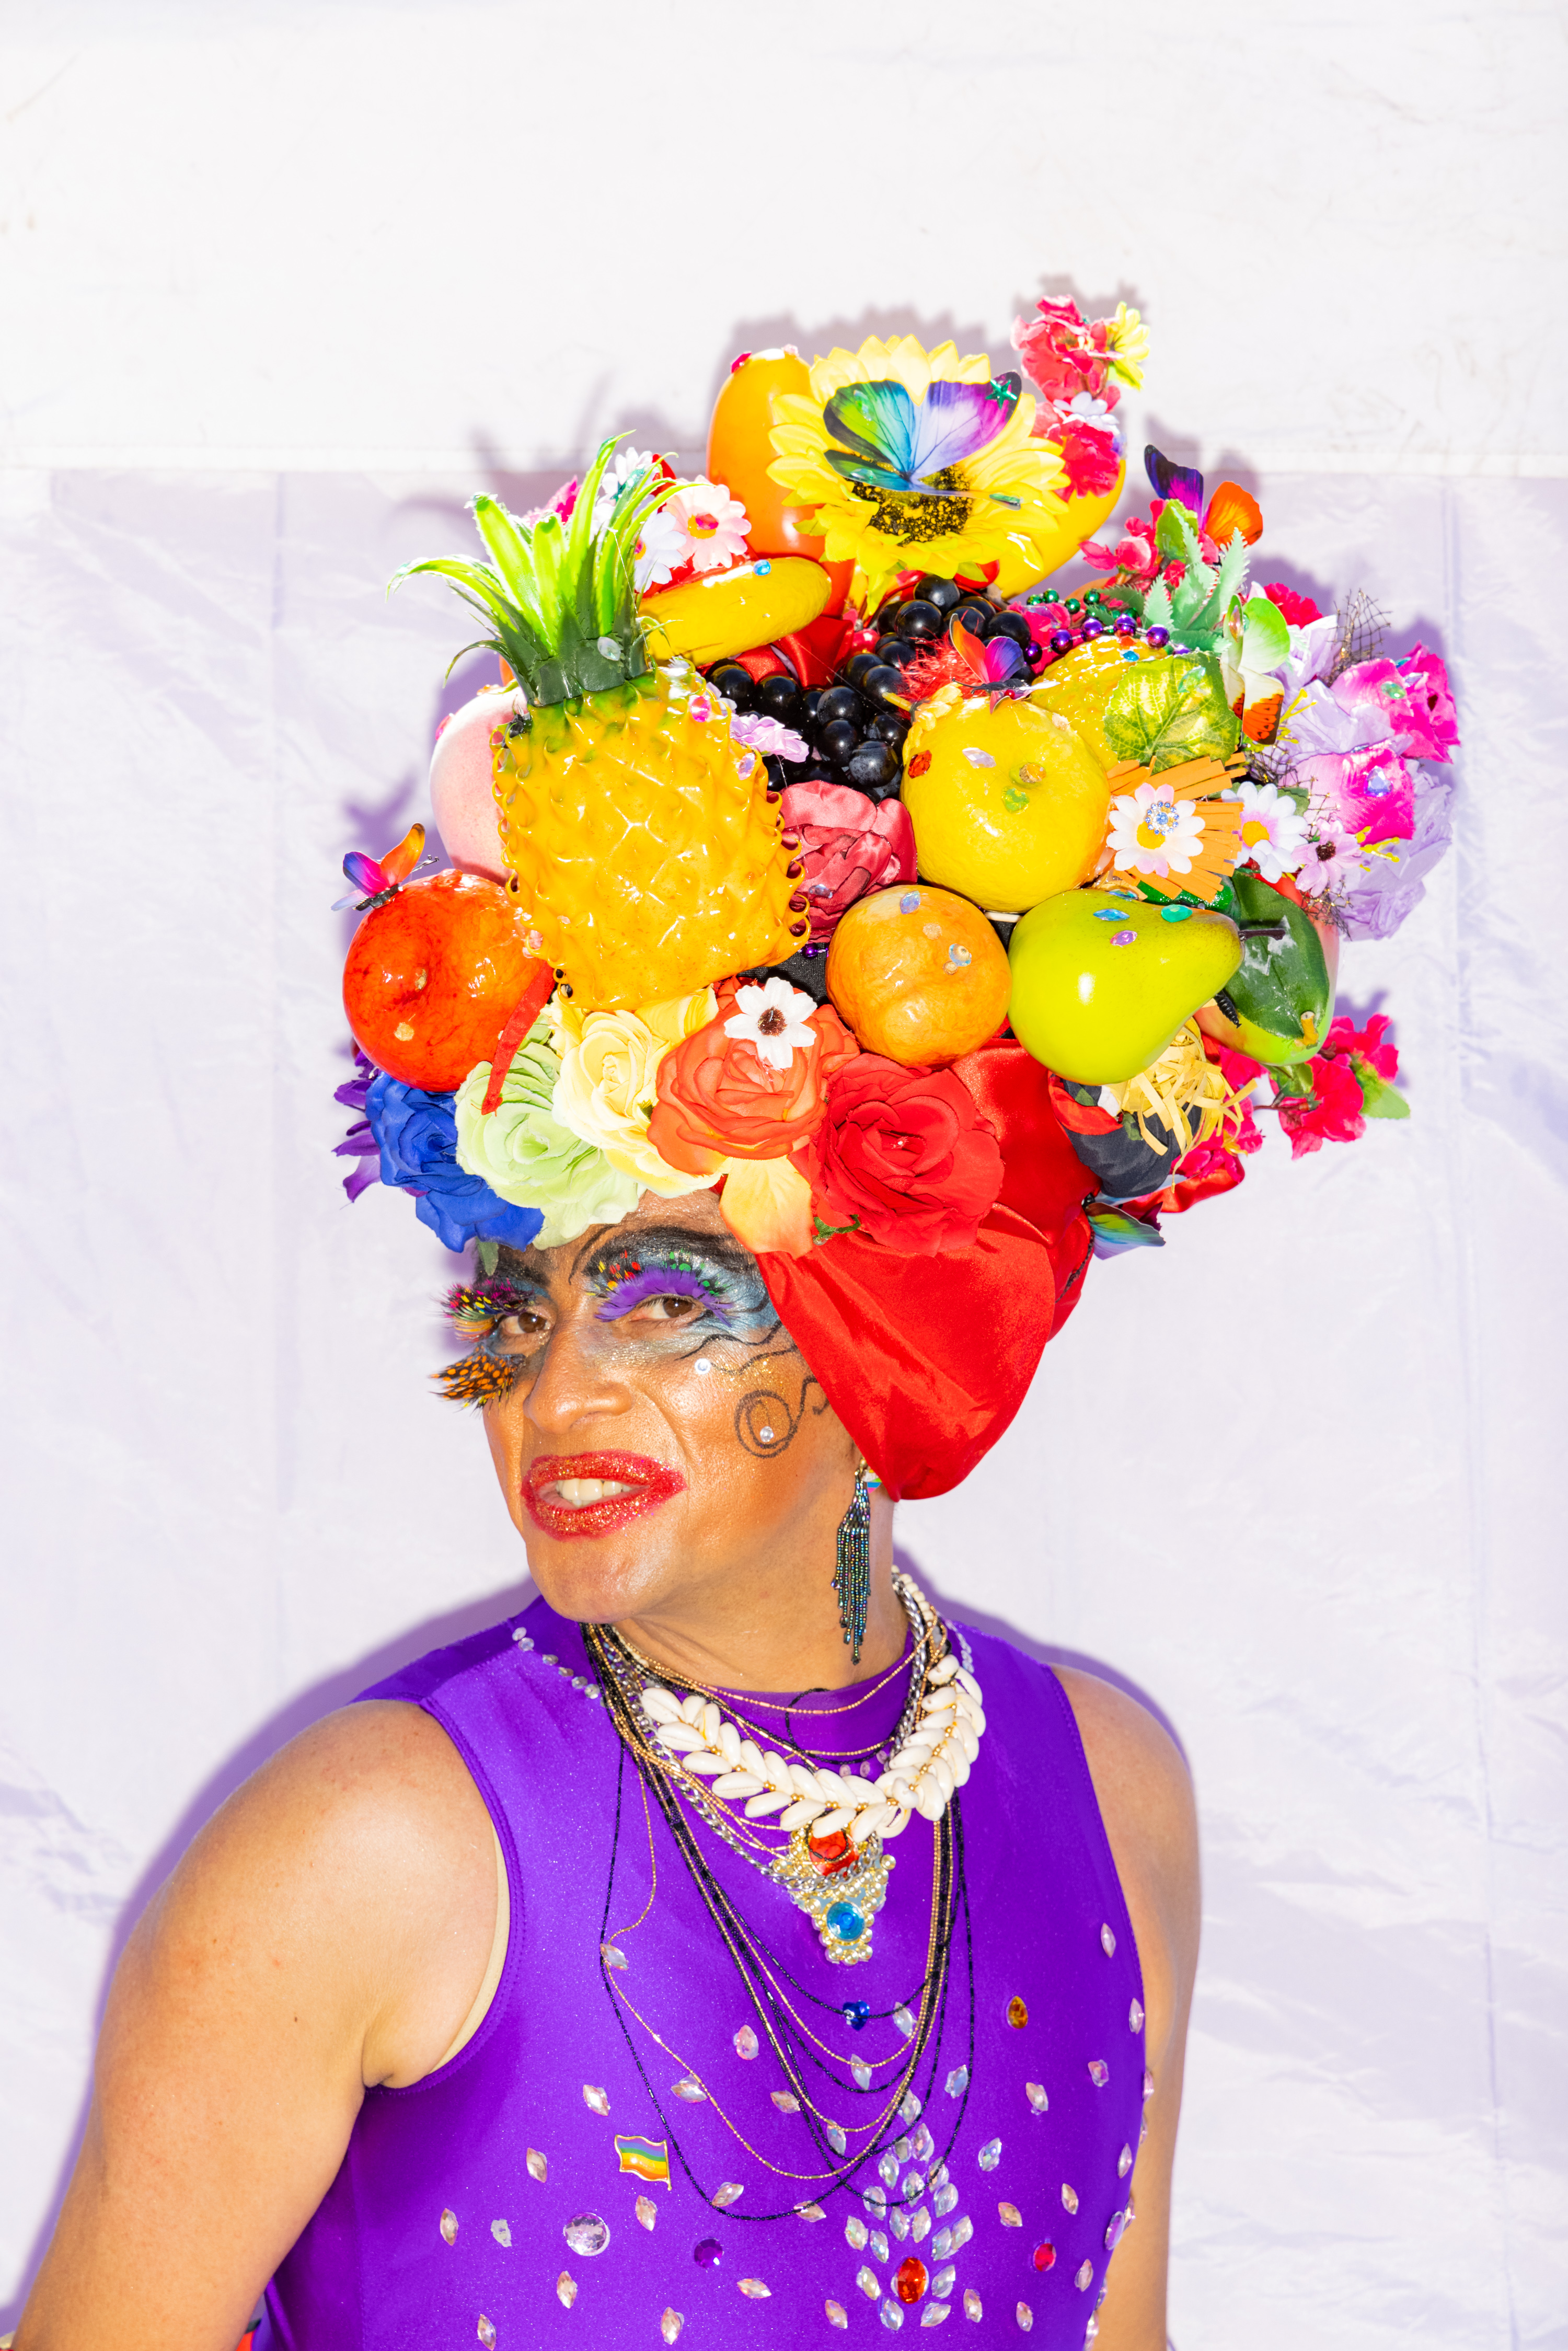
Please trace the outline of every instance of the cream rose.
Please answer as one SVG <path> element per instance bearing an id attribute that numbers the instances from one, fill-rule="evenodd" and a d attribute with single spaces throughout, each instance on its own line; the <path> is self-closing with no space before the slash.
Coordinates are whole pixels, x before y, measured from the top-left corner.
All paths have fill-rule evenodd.
<path id="1" fill-rule="evenodd" d="M 554 1118 L 602 1153 L 610 1165 L 655 1194 L 671 1198 L 714 1184 L 716 1175 L 695 1176 L 670 1166 L 649 1140 L 649 1120 L 657 1102 L 657 1069 L 667 1051 L 716 1018 L 716 998 L 711 987 L 641 1009 L 580 1012 L 558 998 L 552 1007 L 555 1050 L 561 1062 L 552 1104 Z"/>

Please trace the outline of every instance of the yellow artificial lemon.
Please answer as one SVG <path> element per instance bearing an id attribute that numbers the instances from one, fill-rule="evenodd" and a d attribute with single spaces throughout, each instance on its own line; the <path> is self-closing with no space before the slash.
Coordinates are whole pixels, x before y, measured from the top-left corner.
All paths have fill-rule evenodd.
<path id="1" fill-rule="evenodd" d="M 1164 653 L 1138 640 L 1127 644 L 1109 633 L 1079 644 L 1052 664 L 1030 695 L 1030 702 L 1044 712 L 1060 714 L 1072 726 L 1103 768 L 1109 769 L 1123 759 L 1107 740 L 1103 723 L 1106 707 L 1115 689 L 1127 676 L 1134 657 L 1142 661 L 1163 659 Z"/>
<path id="2" fill-rule="evenodd" d="M 1013 597 L 1064 565 L 1103 524 L 1121 496 L 1126 468 L 1120 465 L 1113 486 L 1108 492 L 1064 496 L 1048 496 L 1032 504 L 1017 531 L 1009 531 L 1007 551 L 999 560 L 998 575 L 992 585 L 1003 597 Z"/>
<path id="3" fill-rule="evenodd" d="M 987 910 L 1015 913 L 1072 887 L 1092 872 L 1103 843 L 1109 799 L 1103 772 L 1066 719 L 1018 697 L 966 696 L 951 684 L 923 705 L 906 739 L 903 799 L 915 829 L 920 877 L 960 892 Z"/>
<path id="4" fill-rule="evenodd" d="M 828 572 L 821 563 L 801 556 L 761 559 L 644 594 L 639 607 L 650 654 L 658 661 L 683 655 L 706 667 L 729 655 L 760 647 L 806 626 L 825 611 L 833 587 Z"/>
<path id="5" fill-rule="evenodd" d="M 1122 1082 L 1148 1067 L 1170 1043 L 1180 1025 L 1230 981 L 1241 964 L 1243 947 L 1236 924 L 1207 909 L 1152 905 L 1141 900 L 1092 889 L 1070 891 L 1037 905 L 1017 923 L 1009 949 L 1013 985 L 1009 1014 L 1014 1033 L 1030 1054 L 1066 1079 L 1092 1085 Z"/>
<path id="6" fill-rule="evenodd" d="M 992 926 L 970 901 L 941 889 L 896 885 L 869 894 L 850 906 L 834 931 L 824 974 L 831 1000 L 862 1048 L 909 1067 L 943 1065 L 976 1050 L 997 1033 L 1006 1018 L 1010 985 L 1008 958 Z"/>

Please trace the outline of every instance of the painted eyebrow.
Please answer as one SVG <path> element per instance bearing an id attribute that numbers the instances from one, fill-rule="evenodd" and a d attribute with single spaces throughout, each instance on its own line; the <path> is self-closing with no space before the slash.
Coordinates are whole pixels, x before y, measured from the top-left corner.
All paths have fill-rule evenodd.
<path id="1" fill-rule="evenodd" d="M 741 1286 L 747 1283 L 748 1259 L 741 1252 L 707 1235 L 695 1233 L 688 1227 L 675 1226 L 665 1228 L 638 1227 L 632 1234 L 611 1235 L 597 1245 L 580 1270 L 583 1280 L 602 1280 L 610 1265 L 618 1258 L 632 1257 L 644 1264 L 678 1265 L 684 1259 L 702 1272 L 711 1270 Z"/>

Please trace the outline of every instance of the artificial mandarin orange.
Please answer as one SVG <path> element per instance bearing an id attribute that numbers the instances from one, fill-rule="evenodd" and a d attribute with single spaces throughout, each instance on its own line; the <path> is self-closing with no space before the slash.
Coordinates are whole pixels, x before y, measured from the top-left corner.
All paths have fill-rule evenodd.
<path id="1" fill-rule="evenodd" d="M 1006 1016 L 1010 983 L 1008 958 L 991 925 L 973 903 L 947 890 L 908 884 L 877 892 L 852 904 L 834 930 L 825 977 L 831 1001 L 863 1049 L 910 1067 L 944 1065 L 977 1049 L 998 1032 Z"/>
<path id="2" fill-rule="evenodd" d="M 541 965 L 525 945 L 525 925 L 506 889 L 482 876 L 450 871 L 408 884 L 366 915 L 351 943 L 344 971 L 343 1000 L 350 1029 L 368 1058 L 402 1082 L 436 1093 L 454 1091 L 478 1063 L 492 1057 L 500 1031 Z"/>

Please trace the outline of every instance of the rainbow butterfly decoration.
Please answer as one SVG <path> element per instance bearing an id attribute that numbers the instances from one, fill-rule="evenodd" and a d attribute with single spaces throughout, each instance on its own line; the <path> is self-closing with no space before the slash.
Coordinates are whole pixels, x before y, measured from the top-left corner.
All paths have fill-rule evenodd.
<path id="1" fill-rule="evenodd" d="M 825 429 L 841 446 L 825 448 L 826 460 L 842 476 L 886 495 L 936 498 L 951 493 L 951 486 L 936 478 L 985 449 L 1007 428 L 1021 394 L 1021 376 L 1014 372 L 981 383 L 934 381 L 918 404 L 901 381 L 879 381 L 852 384 L 833 393 L 823 409 Z"/>
<path id="2" fill-rule="evenodd" d="M 355 890 L 333 904 L 334 913 L 353 906 L 357 912 L 370 910 L 390 900 L 422 860 L 426 834 L 423 823 L 415 822 L 399 842 L 378 861 L 359 851 L 349 852 L 343 859 L 342 870 Z"/>

